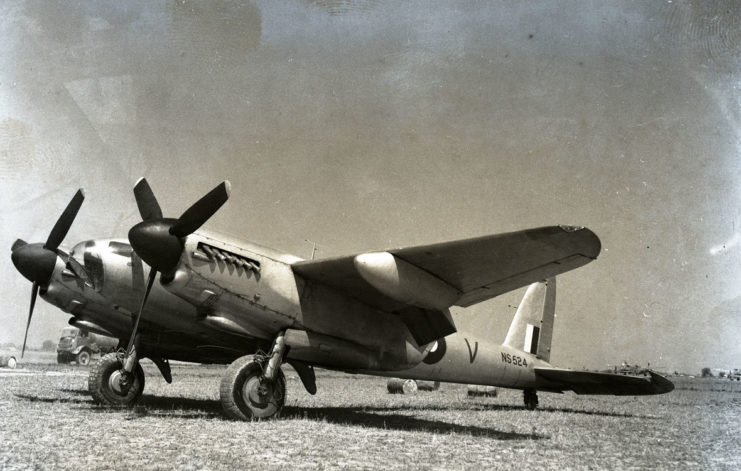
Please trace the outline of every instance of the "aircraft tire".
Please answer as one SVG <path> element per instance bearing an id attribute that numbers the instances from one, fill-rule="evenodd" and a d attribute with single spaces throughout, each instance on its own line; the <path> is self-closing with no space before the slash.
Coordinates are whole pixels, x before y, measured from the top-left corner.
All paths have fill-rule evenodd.
<path id="1" fill-rule="evenodd" d="M 537 393 L 535 389 L 524 389 L 524 399 L 525 407 L 529 410 L 535 410 L 538 405 L 538 400 Z"/>
<path id="2" fill-rule="evenodd" d="M 89 351 L 85 349 L 83 349 L 78 353 L 76 357 L 76 361 L 78 365 L 85 366 L 90 365 L 91 355 Z"/>
<path id="3" fill-rule="evenodd" d="M 266 419 L 278 416 L 285 402 L 286 381 L 282 370 L 278 369 L 277 375 L 274 381 L 267 383 L 263 377 L 263 366 L 252 354 L 238 358 L 227 369 L 222 379 L 220 387 L 220 398 L 226 416 L 231 419 L 244 421 Z"/>
<path id="4" fill-rule="evenodd" d="M 143 392 L 145 381 L 145 376 L 141 366 L 138 362 L 133 372 L 134 376 L 133 384 L 125 394 L 117 387 L 117 381 L 120 376 L 123 365 L 117 354 L 118 353 L 109 353 L 100 358 L 91 368 L 88 379 L 88 387 L 94 401 L 96 403 L 103 406 L 116 407 L 131 407 L 137 402 Z"/>

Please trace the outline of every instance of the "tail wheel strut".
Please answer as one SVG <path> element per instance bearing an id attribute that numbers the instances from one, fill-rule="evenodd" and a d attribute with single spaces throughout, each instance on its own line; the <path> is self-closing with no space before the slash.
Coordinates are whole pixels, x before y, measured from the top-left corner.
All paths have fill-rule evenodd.
<path id="1" fill-rule="evenodd" d="M 538 404 L 538 398 L 537 393 L 535 389 L 524 389 L 524 404 L 528 410 L 533 410 L 537 408 Z"/>

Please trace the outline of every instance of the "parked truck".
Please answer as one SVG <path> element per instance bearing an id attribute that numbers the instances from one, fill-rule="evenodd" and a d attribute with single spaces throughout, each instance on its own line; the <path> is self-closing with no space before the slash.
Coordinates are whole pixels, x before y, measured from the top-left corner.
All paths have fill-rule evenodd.
<path id="1" fill-rule="evenodd" d="M 57 348 L 57 363 L 64 364 L 74 361 L 79 365 L 85 366 L 89 364 L 93 355 L 98 354 L 103 354 L 115 351 L 118 345 L 118 340 L 114 338 L 80 330 L 78 327 L 67 327 L 62 330 L 59 342 Z"/>

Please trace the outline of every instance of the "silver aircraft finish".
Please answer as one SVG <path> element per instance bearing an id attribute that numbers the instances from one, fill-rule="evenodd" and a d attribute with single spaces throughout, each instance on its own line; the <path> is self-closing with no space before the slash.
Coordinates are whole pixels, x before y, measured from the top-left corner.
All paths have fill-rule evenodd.
<path id="1" fill-rule="evenodd" d="M 226 415 L 239 421 L 278 415 L 285 401 L 285 379 L 280 365 L 291 363 L 309 392 L 316 393 L 314 366 L 377 375 L 509 387 L 525 390 L 525 405 L 531 409 L 537 406 L 537 391 L 572 391 L 589 394 L 658 394 L 672 390 L 671 382 L 651 372 L 649 377 L 631 377 L 556 369 L 548 363 L 555 305 L 555 276 L 593 261 L 600 252 L 599 238 L 585 227 L 553 226 L 463 240 L 309 261 L 268 248 L 199 229 L 229 199 L 230 183 L 221 183 L 177 218 L 165 218 L 147 181 L 140 178 L 133 191 L 143 221 L 130 230 L 128 239 L 99 239 L 78 243 L 69 253 L 59 248 L 85 197 L 81 191 L 76 194 L 44 243 L 29 244 L 19 239 L 12 247 L 13 264 L 33 284 L 29 322 L 37 295 L 73 316 L 69 324 L 120 339 L 120 352 L 104 356 L 91 370 L 89 389 L 96 402 L 105 405 L 133 405 L 141 395 L 145 379 L 138 360 L 150 357 L 170 383 L 169 360 L 228 364 L 219 392 Z M 449 310 L 453 306 L 466 307 L 530 284 L 503 345 L 457 331 Z"/>

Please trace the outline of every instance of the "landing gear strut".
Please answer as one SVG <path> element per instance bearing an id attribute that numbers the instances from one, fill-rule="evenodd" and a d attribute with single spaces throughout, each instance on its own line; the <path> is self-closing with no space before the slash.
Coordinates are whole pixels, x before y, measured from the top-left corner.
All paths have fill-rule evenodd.
<path id="1" fill-rule="evenodd" d="M 280 412 L 285 402 L 286 380 L 280 367 L 285 351 L 285 343 L 282 332 L 276 339 L 268 356 L 258 354 L 244 356 L 234 361 L 227 369 L 220 386 L 220 395 L 223 408 L 228 417 L 237 420 L 254 420 L 265 419 L 277 416 Z"/>
<path id="2" fill-rule="evenodd" d="M 537 393 L 535 389 L 524 389 L 524 404 L 528 410 L 535 410 L 538 405 L 538 400 Z"/>
<path id="3" fill-rule="evenodd" d="M 142 394 L 144 385 L 144 375 L 142 367 L 139 363 L 141 348 L 141 338 L 139 334 L 139 325 L 145 304 L 155 279 L 157 272 L 153 267 L 149 273 L 147 285 L 137 314 L 134 319 L 133 331 L 129 339 L 128 346 L 123 354 L 113 353 L 105 355 L 90 371 L 88 386 L 94 401 L 102 405 L 123 406 L 133 406 Z M 163 376 L 168 377 L 163 370 Z"/>

